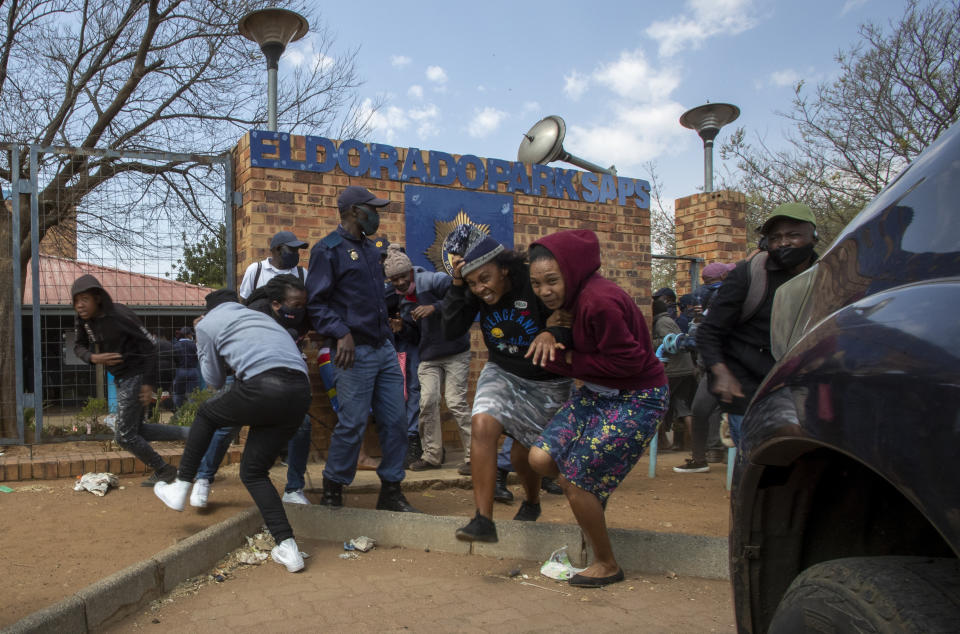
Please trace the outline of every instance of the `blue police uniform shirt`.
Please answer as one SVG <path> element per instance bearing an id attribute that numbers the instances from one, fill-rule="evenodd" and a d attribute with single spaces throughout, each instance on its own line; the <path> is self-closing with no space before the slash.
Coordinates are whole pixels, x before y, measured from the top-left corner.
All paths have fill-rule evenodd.
<path id="1" fill-rule="evenodd" d="M 393 335 L 389 327 L 384 292 L 385 277 L 381 263 L 381 251 L 369 240 L 364 237 L 356 239 L 339 225 L 337 229 L 312 247 L 310 255 L 308 273 L 305 284 L 308 292 L 308 311 L 314 331 L 323 336 L 339 339 L 349 333 L 353 334 L 354 344 L 380 346 Z"/>

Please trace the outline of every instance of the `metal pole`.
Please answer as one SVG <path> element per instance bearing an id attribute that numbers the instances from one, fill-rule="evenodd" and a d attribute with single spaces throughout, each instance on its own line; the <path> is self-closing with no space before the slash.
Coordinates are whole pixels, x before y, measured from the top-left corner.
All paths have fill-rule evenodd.
<path id="1" fill-rule="evenodd" d="M 276 43 L 262 45 L 261 49 L 266 58 L 268 74 L 268 129 L 273 132 L 277 132 L 277 75 L 279 59 L 285 48 L 284 44 Z"/>
<path id="2" fill-rule="evenodd" d="M 19 442 L 25 442 L 24 417 L 24 408 L 23 343 L 21 283 L 20 250 L 20 218 L 21 208 L 20 201 L 21 185 L 19 159 L 20 148 L 13 147 L 11 151 L 11 168 L 12 182 L 16 185 L 12 191 L 12 221 L 11 226 L 12 232 L 13 302 L 14 365 L 15 369 L 17 434 Z"/>
<path id="3" fill-rule="evenodd" d="M 32 293 L 33 368 L 34 380 L 33 391 L 35 430 L 35 442 L 40 444 L 41 436 L 43 412 L 42 361 L 41 344 L 40 285 L 39 262 L 40 258 L 39 235 L 38 174 L 38 146 L 34 145 L 30 147 L 30 182 L 32 190 L 30 207 L 31 215 L 31 259 Z"/>
<path id="4" fill-rule="evenodd" d="M 708 193 L 713 191 L 713 164 L 712 160 L 713 154 L 713 139 L 705 140 L 704 141 L 704 191 Z"/>
<path id="5" fill-rule="evenodd" d="M 277 131 L 277 69 L 272 68 L 268 70 L 268 130 L 275 132 Z"/>
<path id="6" fill-rule="evenodd" d="M 225 287 L 232 290 L 236 288 L 236 260 L 234 226 L 234 207 L 242 203 L 237 202 L 233 188 L 233 163 L 231 153 L 226 154 L 223 165 L 225 171 L 224 182 L 225 235 L 226 241 L 225 247 L 226 255 L 226 274 Z"/>

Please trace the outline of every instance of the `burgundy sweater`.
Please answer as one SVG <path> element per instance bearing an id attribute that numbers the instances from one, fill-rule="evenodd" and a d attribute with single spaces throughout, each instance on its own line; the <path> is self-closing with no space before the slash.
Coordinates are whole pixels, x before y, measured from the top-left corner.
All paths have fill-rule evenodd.
<path id="1" fill-rule="evenodd" d="M 565 298 L 563 308 L 573 315 L 572 333 L 573 337 L 572 364 L 567 364 L 563 354 L 558 354 L 554 362 L 548 362 L 546 369 L 558 374 L 620 390 L 639 390 L 664 386 L 667 380 L 662 364 L 655 356 L 649 331 L 642 314 L 633 299 L 616 284 L 600 276 L 600 251 L 597 236 L 590 230 L 570 230 L 549 235 L 534 243 L 547 248 L 557 261 L 565 282 Z"/>

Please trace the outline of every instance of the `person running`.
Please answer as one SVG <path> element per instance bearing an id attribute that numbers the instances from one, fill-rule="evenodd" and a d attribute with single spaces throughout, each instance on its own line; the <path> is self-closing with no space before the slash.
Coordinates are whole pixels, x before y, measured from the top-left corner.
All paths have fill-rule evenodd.
<path id="1" fill-rule="evenodd" d="M 157 384 L 157 361 L 155 344 L 135 313 L 123 304 L 115 303 L 94 275 L 83 275 L 75 280 L 71 288 L 73 306 L 76 313 L 74 353 L 85 362 L 106 367 L 113 377 L 117 387 L 117 408 L 115 442 L 155 471 L 151 477 L 143 482 L 143 486 L 152 486 L 159 481 L 173 481 L 176 476 L 176 468 L 165 462 L 147 441 L 184 440 L 190 428 L 171 425 L 143 423 L 144 407 L 152 402 L 154 388 Z"/>
<path id="2" fill-rule="evenodd" d="M 653 350 L 647 325 L 636 303 L 623 289 L 600 275 L 600 251 L 597 236 L 590 230 L 575 230 L 556 233 L 533 243 L 529 251 L 531 287 L 548 309 L 569 314 L 572 326 L 572 347 L 556 341 L 549 332 L 537 338 L 525 355 L 539 367 L 585 382 L 559 410 L 529 450 L 530 467 L 542 475 L 556 477 L 593 552 L 593 563 L 569 580 L 570 585 L 594 588 L 624 580 L 624 573 L 616 561 L 606 527 L 605 508 L 610 495 L 626 477 L 656 433 L 668 405 L 667 377 Z"/>
<path id="3" fill-rule="evenodd" d="M 553 337 L 563 337 L 562 325 L 538 299 L 531 289 L 528 270 L 523 255 L 506 249 L 493 238 L 471 232 L 469 225 L 459 225 L 447 240 L 447 252 L 462 253 L 450 257 L 453 281 L 442 306 L 442 325 L 445 338 L 453 339 L 468 331 L 479 313 L 480 326 L 489 357 L 478 378 L 471 420 L 471 466 L 476 512 L 470 523 L 456 531 L 456 538 L 465 541 L 497 542 L 498 538 L 493 516 L 494 492 L 497 474 L 497 444 L 501 434 L 506 433 L 514 439 L 511 460 L 524 488 L 525 499 L 513 520 L 535 521 L 541 513 L 540 500 L 541 477 L 530 468 L 527 458 L 528 449 L 569 394 L 571 381 L 534 365 L 524 357 L 531 343 L 548 327 L 555 330 Z"/>
<path id="4" fill-rule="evenodd" d="M 225 383 L 225 368 L 234 369 L 236 379 L 227 390 L 204 402 L 198 409 L 175 480 L 171 483 L 159 482 L 154 488 L 155 495 L 169 507 L 177 511 L 183 510 L 203 455 L 217 428 L 248 425 L 250 429 L 241 460 L 240 477 L 261 513 L 267 527 L 277 544 L 271 551 L 271 558 L 292 573 L 302 569 L 304 564 L 280 498 L 269 477 L 269 471 L 284 446 L 300 425 L 310 406 L 311 391 L 306 364 L 292 338 L 275 319 L 239 304 L 236 292 L 224 288 L 206 296 L 207 313 L 196 327 L 198 351 L 203 378 L 210 387 L 219 390 Z"/>
<path id="5" fill-rule="evenodd" d="M 262 313 L 274 319 L 300 347 L 309 328 L 305 315 L 306 293 L 304 285 L 295 275 L 281 274 L 270 279 L 266 284 L 259 287 L 247 298 L 246 304 L 248 308 Z M 288 503 L 309 504 L 302 492 L 305 485 L 305 476 L 310 444 L 310 427 L 302 423 L 287 445 L 287 478 L 282 501 Z M 190 506 L 206 508 L 212 483 L 232 435 L 238 431 L 238 427 L 225 427 L 217 430 L 197 472 L 190 498 Z M 211 453 L 215 448 L 214 459 L 210 460 Z"/>

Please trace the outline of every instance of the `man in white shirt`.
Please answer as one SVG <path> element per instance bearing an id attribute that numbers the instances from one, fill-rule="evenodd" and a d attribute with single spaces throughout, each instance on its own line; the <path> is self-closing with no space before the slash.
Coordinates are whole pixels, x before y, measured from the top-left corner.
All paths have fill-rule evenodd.
<path id="1" fill-rule="evenodd" d="M 292 231 L 280 231 L 271 238 L 270 247 L 271 257 L 252 264 L 246 269 L 238 291 L 240 298 L 245 301 L 256 288 L 264 285 L 275 276 L 283 274 L 290 274 L 296 276 L 303 283 L 306 278 L 306 270 L 299 265 L 299 250 L 307 248 L 309 243 L 299 240 Z"/>

